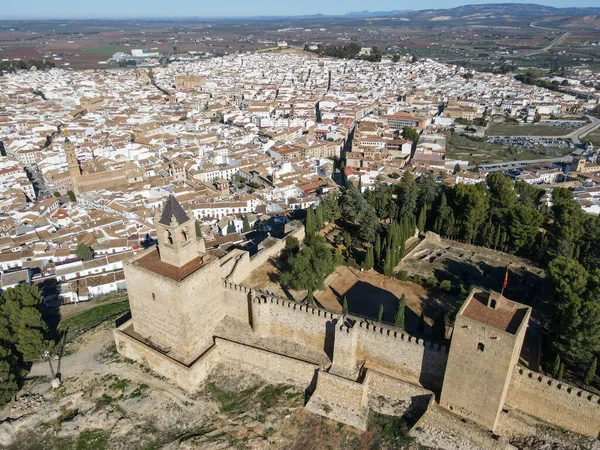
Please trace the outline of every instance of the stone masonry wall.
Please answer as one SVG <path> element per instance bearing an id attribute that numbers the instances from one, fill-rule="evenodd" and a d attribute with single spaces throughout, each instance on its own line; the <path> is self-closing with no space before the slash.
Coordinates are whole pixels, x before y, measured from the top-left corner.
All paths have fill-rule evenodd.
<path id="1" fill-rule="evenodd" d="M 121 331 L 132 325 L 130 320 L 114 331 L 115 342 L 117 350 L 122 356 L 139 362 L 147 366 L 156 373 L 173 381 L 184 389 L 190 391 L 195 390 L 204 380 L 220 359 L 215 347 L 208 350 L 196 363 L 189 367 L 184 365 L 173 359 L 159 352 Z"/>
<path id="2" fill-rule="evenodd" d="M 257 334 L 276 336 L 286 340 L 292 341 L 298 344 L 305 345 L 327 352 L 327 344 L 329 340 L 333 343 L 334 330 L 338 315 L 326 311 L 322 309 L 275 297 L 265 296 L 254 298 L 252 302 L 252 327 Z"/>
<path id="3" fill-rule="evenodd" d="M 364 321 L 354 324 L 353 330 L 357 335 L 355 340 L 356 344 L 356 359 L 360 362 L 364 362 L 364 366 L 385 374 L 399 378 L 437 392 L 441 389 L 448 355 L 446 346 L 438 343 L 427 341 L 404 333 L 399 329 L 377 326 Z"/>
<path id="4" fill-rule="evenodd" d="M 236 343 L 225 339 L 216 338 L 215 342 L 218 350 L 220 361 L 229 361 L 243 366 L 247 369 L 262 376 L 264 378 L 271 382 L 276 383 L 288 382 L 305 388 L 311 381 L 318 367 L 317 365 L 297 359 L 291 358 L 273 353 L 257 348 Z"/>
<path id="5" fill-rule="evenodd" d="M 596 438 L 600 438 L 600 397 L 596 395 L 518 366 L 514 368 L 506 400 L 506 404 L 525 413 L 555 425 Z"/>
<path id="6" fill-rule="evenodd" d="M 292 230 L 282 239 L 275 240 L 274 244 L 267 248 L 262 249 L 250 258 L 246 251 L 246 255 L 239 258 L 235 257 L 235 262 L 232 261 L 228 262 L 227 268 L 223 268 L 222 272 L 228 272 L 227 281 L 236 284 L 240 283 L 251 275 L 252 271 L 268 261 L 270 258 L 277 257 L 285 247 L 287 237 L 291 236 L 296 237 L 301 243 L 304 239 L 305 235 L 305 230 L 303 225 Z"/>

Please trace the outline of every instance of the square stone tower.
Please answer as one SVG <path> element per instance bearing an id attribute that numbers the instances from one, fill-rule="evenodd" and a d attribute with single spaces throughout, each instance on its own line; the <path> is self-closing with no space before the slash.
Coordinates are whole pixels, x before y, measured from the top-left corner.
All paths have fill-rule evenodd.
<path id="1" fill-rule="evenodd" d="M 190 217 L 172 194 L 167 200 L 161 214 L 154 219 L 158 235 L 158 247 L 146 250 L 124 265 L 132 317 L 132 330 L 126 331 L 148 345 L 185 364 L 190 363 L 213 345 L 213 331 L 225 315 L 224 294 L 218 259 L 206 253 L 204 240 L 196 237 L 194 220 Z"/>
<path id="2" fill-rule="evenodd" d="M 508 300 L 495 291 L 490 293 L 474 290 L 470 294 L 456 317 L 440 400 L 440 405 L 492 431 L 496 428 L 499 415 L 504 404 L 513 369 L 518 362 L 531 311 L 530 307 Z"/>

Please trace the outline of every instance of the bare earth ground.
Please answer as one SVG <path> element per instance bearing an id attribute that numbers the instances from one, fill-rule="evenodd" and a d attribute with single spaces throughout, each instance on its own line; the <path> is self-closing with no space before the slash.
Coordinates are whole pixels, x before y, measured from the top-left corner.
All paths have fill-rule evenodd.
<path id="1" fill-rule="evenodd" d="M 16 402 L 11 402 L 0 411 L 0 448 L 11 450 L 36 450 L 165 449 L 234 449 L 337 450 L 405 449 L 410 450 L 442 449 L 483 450 L 469 435 L 474 429 L 455 419 L 453 428 L 441 429 L 436 425 L 418 427 L 414 438 L 406 437 L 407 427 L 382 416 L 371 416 L 369 431 L 363 432 L 314 414 L 305 409 L 303 388 L 282 384 L 269 384 L 262 378 L 235 366 L 218 366 L 201 389 L 191 395 L 137 363 L 120 357 L 116 352 L 112 336 L 113 324 L 108 322 L 98 328 L 83 335 L 74 344 L 73 354 L 64 358 L 61 365 L 63 384 L 57 389 L 50 389 L 48 364 L 36 363 Z M 530 418 L 510 413 L 502 422 L 502 432 L 520 449 L 549 449 L 563 450 L 578 448 L 600 449 L 600 442 L 548 427 Z M 438 413 L 434 420 L 440 417 L 451 418 L 449 413 Z M 461 447 L 452 446 L 458 435 Z"/>
<path id="2" fill-rule="evenodd" d="M 346 297 L 350 313 L 374 319 L 378 314 L 380 305 L 384 306 L 384 322 L 394 323 L 394 317 L 398 309 L 398 303 L 403 293 L 406 297 L 406 329 L 415 332 L 419 317 L 423 312 L 427 326 L 432 324 L 440 310 L 450 309 L 454 296 L 449 296 L 450 303 L 440 296 L 429 293 L 418 284 L 400 281 L 396 279 L 384 276 L 373 270 L 363 271 L 340 265 L 326 281 L 326 290 L 314 292 L 315 299 L 326 309 L 338 312 L 342 312 L 343 299 Z M 426 326 L 425 334 L 429 334 Z"/>
<path id="3" fill-rule="evenodd" d="M 73 344 L 76 352 L 64 358 L 61 365 L 63 384 L 54 391 L 49 386 L 48 363 L 35 363 L 15 408 L 11 403 L 0 412 L 0 447 L 13 450 L 30 449 L 159 449 L 228 449 L 232 448 L 273 449 L 370 449 L 377 438 L 374 433 L 365 433 L 310 413 L 303 408 L 304 394 L 302 389 L 287 385 L 270 385 L 258 376 L 242 372 L 239 368 L 219 366 L 203 389 L 194 394 L 189 394 L 134 362 L 121 358 L 115 350 L 110 322 L 86 334 Z"/>

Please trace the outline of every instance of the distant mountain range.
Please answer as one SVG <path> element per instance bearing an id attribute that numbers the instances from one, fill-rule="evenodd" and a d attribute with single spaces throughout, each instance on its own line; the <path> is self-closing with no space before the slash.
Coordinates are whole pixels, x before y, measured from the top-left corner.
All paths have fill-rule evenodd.
<path id="1" fill-rule="evenodd" d="M 600 7 L 584 7 L 578 8 L 574 7 L 560 8 L 528 3 L 498 3 L 496 4 L 483 4 L 465 5 L 448 9 L 402 10 L 380 11 L 363 11 L 351 12 L 341 15 L 331 15 L 317 14 L 288 17 L 282 16 L 266 16 L 254 17 L 254 19 L 273 19 L 280 18 L 297 19 L 346 18 L 350 19 L 369 18 L 402 17 L 420 20 L 453 20 L 478 19 L 538 18 L 542 19 L 552 16 L 587 16 L 600 15 Z"/>

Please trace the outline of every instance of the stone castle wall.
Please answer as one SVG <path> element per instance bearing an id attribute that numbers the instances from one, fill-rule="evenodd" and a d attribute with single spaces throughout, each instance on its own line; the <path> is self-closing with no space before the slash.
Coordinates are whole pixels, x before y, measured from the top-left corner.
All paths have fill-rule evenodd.
<path id="1" fill-rule="evenodd" d="M 600 396 L 585 391 L 521 367 L 517 366 L 513 372 L 506 399 L 506 404 L 527 414 L 555 425 L 596 438 L 600 438 Z"/>
<path id="2" fill-rule="evenodd" d="M 360 368 L 365 367 L 427 388 L 434 391 L 440 391 L 447 360 L 447 347 L 438 343 L 424 340 L 404 333 L 401 329 L 390 327 L 384 327 L 360 320 L 351 327 L 343 325 L 336 329 L 333 367 L 332 371 L 344 376 L 357 376 Z"/>
<path id="3" fill-rule="evenodd" d="M 132 323 L 131 320 L 114 330 L 115 343 L 117 350 L 122 356 L 137 361 L 146 366 L 158 374 L 167 378 L 173 381 L 184 389 L 192 391 L 198 387 L 206 378 L 210 372 L 220 361 L 219 355 L 215 347 L 211 348 L 198 360 L 192 366 L 187 366 L 154 349 L 142 342 L 125 333 L 124 330 L 130 327 Z"/>
<path id="4" fill-rule="evenodd" d="M 248 252 L 243 252 L 243 255 L 237 256 L 227 261 L 222 267 L 221 273 L 227 281 L 236 284 L 240 283 L 251 275 L 253 271 L 270 259 L 279 255 L 285 247 L 287 237 L 296 237 L 301 243 L 305 237 L 305 230 L 303 226 L 299 226 L 290 230 L 283 239 L 273 239 L 271 246 L 260 249 L 257 253 L 250 257 Z"/>
<path id="5" fill-rule="evenodd" d="M 252 328 L 258 335 L 269 336 L 274 336 L 316 349 L 327 352 L 329 342 L 333 343 L 335 324 L 339 316 L 322 309 L 276 297 L 263 296 L 254 298 L 252 302 Z"/>
<path id="6" fill-rule="evenodd" d="M 319 366 L 312 363 L 276 354 L 262 349 L 241 344 L 221 338 L 216 338 L 215 341 L 220 360 L 232 362 L 242 366 L 255 373 L 259 374 L 264 378 L 273 383 L 290 383 L 304 387 L 309 384 Z"/>

